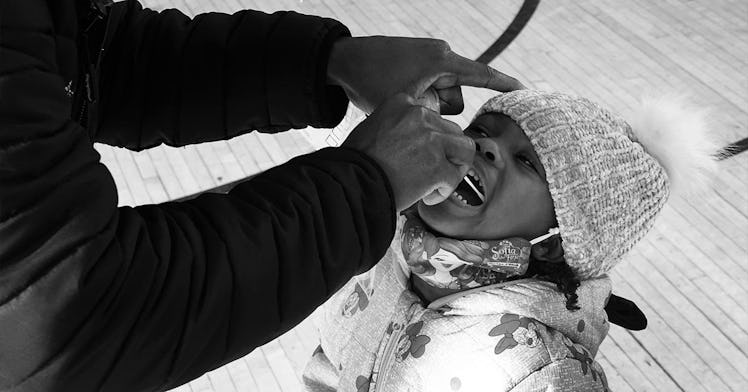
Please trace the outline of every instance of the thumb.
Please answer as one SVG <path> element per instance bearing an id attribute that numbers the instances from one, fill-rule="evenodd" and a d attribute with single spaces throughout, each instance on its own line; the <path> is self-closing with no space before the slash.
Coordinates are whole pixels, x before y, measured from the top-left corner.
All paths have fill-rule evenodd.
<path id="1" fill-rule="evenodd" d="M 455 165 L 472 165 L 474 160 L 476 149 L 475 141 L 471 138 L 461 134 L 443 134 L 443 146 L 445 155 L 448 161 Z"/>
<path id="2" fill-rule="evenodd" d="M 455 166 L 451 164 L 447 164 L 447 166 L 440 172 L 445 174 L 445 177 L 437 184 L 435 189 L 423 198 L 423 202 L 427 205 L 433 205 L 438 204 L 449 198 L 456 188 L 459 183 L 471 167 L 467 165 L 463 165 Z"/>
<path id="3" fill-rule="evenodd" d="M 473 139 L 467 136 L 448 133 L 443 133 L 442 143 L 446 159 L 446 161 L 437 169 L 441 176 L 432 191 L 423 198 L 424 203 L 428 205 L 432 205 L 440 203 L 448 198 L 454 191 L 459 183 L 466 174 L 473 162 L 475 151 L 475 143 Z"/>

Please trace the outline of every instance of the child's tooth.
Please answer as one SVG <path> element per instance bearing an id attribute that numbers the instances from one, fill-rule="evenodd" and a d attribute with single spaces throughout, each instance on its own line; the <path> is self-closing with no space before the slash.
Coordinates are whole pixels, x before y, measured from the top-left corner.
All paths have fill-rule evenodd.
<path id="1" fill-rule="evenodd" d="M 467 174 L 471 175 L 472 176 L 476 176 L 476 174 L 475 170 L 471 168 L 471 169 L 468 170 Z"/>

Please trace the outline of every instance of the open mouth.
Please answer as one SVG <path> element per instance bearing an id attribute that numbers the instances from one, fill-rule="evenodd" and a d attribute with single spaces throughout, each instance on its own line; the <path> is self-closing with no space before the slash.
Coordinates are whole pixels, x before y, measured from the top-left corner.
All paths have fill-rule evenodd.
<path id="1" fill-rule="evenodd" d="M 458 185 L 452 195 L 463 204 L 471 206 L 479 206 L 483 204 L 485 200 L 485 193 L 482 182 L 478 176 L 474 169 L 470 169 L 467 174 Z"/>

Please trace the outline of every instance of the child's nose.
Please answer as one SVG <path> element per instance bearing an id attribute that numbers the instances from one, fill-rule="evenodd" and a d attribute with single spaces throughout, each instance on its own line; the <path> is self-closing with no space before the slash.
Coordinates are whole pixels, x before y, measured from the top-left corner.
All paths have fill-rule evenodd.
<path id="1" fill-rule="evenodd" d="M 489 138 L 482 138 L 476 140 L 476 149 L 478 153 L 483 155 L 487 161 L 491 162 L 498 167 L 503 167 L 505 163 L 502 154 L 500 146 L 493 140 Z"/>

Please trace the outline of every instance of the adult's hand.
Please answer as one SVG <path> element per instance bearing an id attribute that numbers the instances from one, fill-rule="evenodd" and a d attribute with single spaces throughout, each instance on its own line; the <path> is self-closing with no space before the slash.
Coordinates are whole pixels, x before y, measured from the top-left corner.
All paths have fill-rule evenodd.
<path id="1" fill-rule="evenodd" d="M 460 86 L 464 85 L 487 88 L 504 92 L 524 88 L 520 82 L 486 65 L 473 61 L 454 53 L 446 42 L 438 39 L 372 36 L 364 37 L 342 38 L 335 42 L 331 52 L 327 70 L 328 83 L 341 86 L 354 104 L 365 112 L 370 113 L 388 98 L 397 93 L 405 92 L 412 96 L 431 101 L 429 106 L 435 106 L 437 100 L 441 114 L 457 114 L 463 111 L 464 105 Z"/>
<path id="2" fill-rule="evenodd" d="M 419 101 L 401 92 L 387 100 L 364 121 L 355 128 L 342 145 L 365 153 L 376 161 L 384 170 L 390 182 L 394 194 L 397 210 L 401 211 L 421 199 L 428 204 L 435 204 L 447 199 L 472 164 L 475 152 L 475 144 L 472 139 L 463 135 L 459 125 L 444 119 L 436 112 L 418 104 Z"/>

